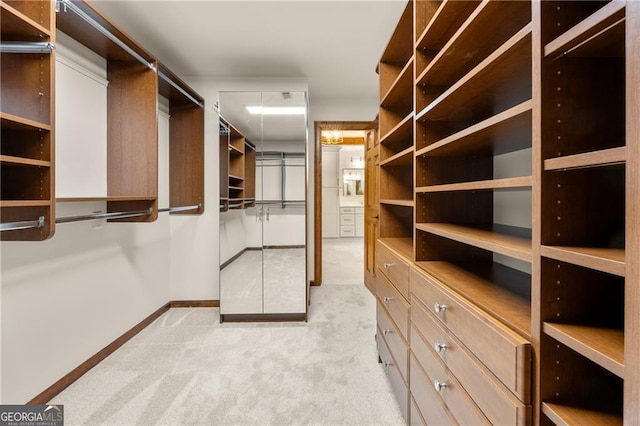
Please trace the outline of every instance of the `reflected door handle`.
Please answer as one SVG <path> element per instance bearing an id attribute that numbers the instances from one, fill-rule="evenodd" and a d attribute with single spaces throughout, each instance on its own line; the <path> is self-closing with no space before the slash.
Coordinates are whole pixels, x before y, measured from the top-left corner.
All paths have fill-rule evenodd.
<path id="1" fill-rule="evenodd" d="M 270 212 L 268 207 L 266 210 L 266 221 L 269 221 L 270 219 L 269 220 Z"/>

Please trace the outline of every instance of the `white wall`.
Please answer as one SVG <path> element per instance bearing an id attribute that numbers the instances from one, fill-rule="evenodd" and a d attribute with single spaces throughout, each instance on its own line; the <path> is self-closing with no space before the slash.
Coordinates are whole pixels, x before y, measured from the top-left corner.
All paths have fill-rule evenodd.
<path id="1" fill-rule="evenodd" d="M 31 399 L 166 303 L 170 295 L 169 267 L 170 263 L 170 218 L 161 214 L 156 222 L 139 224 L 96 221 L 59 224 L 52 239 L 42 242 L 1 242 L 1 324 L 2 360 L 1 369 L 2 403 L 24 403 Z M 168 206 L 168 115 L 161 113 L 159 117 L 159 186 L 158 201 L 160 206 Z M 76 203 L 57 203 L 57 216 L 62 217 L 106 211 L 105 202 L 80 202 Z M 75 180 L 83 181 L 83 168 L 77 166 Z M 57 95 L 73 98 L 84 94 L 66 92 Z M 65 165 L 66 173 L 73 172 L 74 161 Z M 58 139 L 56 144 L 61 147 L 70 140 Z M 75 158 L 75 164 L 82 165 L 83 157 Z"/>

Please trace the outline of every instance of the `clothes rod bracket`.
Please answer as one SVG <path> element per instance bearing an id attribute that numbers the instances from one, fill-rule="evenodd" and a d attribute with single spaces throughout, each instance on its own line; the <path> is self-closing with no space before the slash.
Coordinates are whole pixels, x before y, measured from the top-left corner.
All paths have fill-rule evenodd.
<path id="1" fill-rule="evenodd" d="M 0 53 L 12 53 L 35 54 L 48 54 L 52 52 L 55 48 L 54 44 L 50 42 L 2 42 L 0 45 Z"/>
<path id="2" fill-rule="evenodd" d="M 41 228 L 44 226 L 45 220 L 44 216 L 40 216 L 37 220 L 24 221 L 10 222 L 0 224 L 0 231 L 7 231 L 22 230 L 36 228 Z"/>

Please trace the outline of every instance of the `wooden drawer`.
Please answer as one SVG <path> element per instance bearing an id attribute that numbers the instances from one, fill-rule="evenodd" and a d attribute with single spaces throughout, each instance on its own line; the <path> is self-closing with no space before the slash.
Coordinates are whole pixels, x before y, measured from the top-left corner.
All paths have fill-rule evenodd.
<path id="1" fill-rule="evenodd" d="M 391 282 L 403 296 L 407 300 L 409 300 L 409 266 L 407 262 L 381 242 L 377 241 L 376 252 L 376 261 L 377 267 Z"/>
<path id="2" fill-rule="evenodd" d="M 355 223 L 355 216 L 353 215 L 349 215 L 341 214 L 340 217 L 340 224 L 343 225 L 354 225 Z"/>
<path id="3" fill-rule="evenodd" d="M 378 287 L 377 288 L 377 295 L 379 300 L 390 314 L 391 318 L 397 326 L 405 340 L 408 342 L 409 320 L 409 304 L 401 295 L 398 291 L 389 281 L 384 275 L 380 274 L 377 278 Z"/>
<path id="4" fill-rule="evenodd" d="M 455 294 L 450 290 L 430 279 L 423 274 L 411 268 L 411 291 L 415 298 L 423 304 L 443 324 L 512 392 L 525 404 L 530 403 L 531 383 L 531 347 L 529 342 L 490 316 Z"/>
<path id="5" fill-rule="evenodd" d="M 382 337 L 385 341 L 390 351 L 405 382 L 408 382 L 408 348 L 407 344 L 399 332 L 398 328 L 388 316 L 388 314 L 379 300 L 377 306 L 377 324 L 382 333 Z"/>
<path id="6" fill-rule="evenodd" d="M 444 402 L 436 391 L 433 383 L 416 360 L 413 354 L 410 355 L 410 387 L 412 400 L 415 404 L 418 412 L 422 417 L 420 420 L 424 420 L 427 425 L 455 425 L 457 423 L 445 406 Z M 414 420 L 412 414 L 411 421 L 412 424 L 420 424 Z"/>
<path id="7" fill-rule="evenodd" d="M 405 420 L 408 418 L 408 399 L 409 391 L 399 371 L 383 338 L 381 330 L 378 327 L 378 333 L 376 336 L 376 342 L 379 356 L 382 361 L 384 370 L 389 380 L 390 384 L 400 408 L 402 414 Z"/>
<path id="8" fill-rule="evenodd" d="M 343 237 L 351 237 L 355 236 L 355 229 L 353 225 L 344 225 L 340 226 L 340 236 Z"/>
<path id="9" fill-rule="evenodd" d="M 419 401 L 418 397 L 414 392 L 414 387 L 427 386 L 431 386 L 440 396 L 448 409 L 458 423 L 465 425 L 470 425 L 491 424 L 455 377 L 447 370 L 445 366 L 421 335 L 417 332 L 413 336 L 411 350 L 411 363 L 410 367 L 411 377 L 411 391 L 414 395 L 417 401 Z M 426 374 L 426 378 L 429 379 L 427 384 L 414 382 L 414 370 L 422 369 Z M 439 385 L 443 386 L 439 391 L 436 387 Z M 429 420 L 425 418 L 429 425 Z"/>
<path id="10" fill-rule="evenodd" d="M 427 312 L 423 305 L 412 297 L 411 308 L 412 337 L 420 333 L 465 389 L 492 424 L 526 425 L 531 423 L 531 406 L 525 405 L 516 397 L 481 363 L 470 352 L 460 341 L 445 330 L 431 313 Z"/>

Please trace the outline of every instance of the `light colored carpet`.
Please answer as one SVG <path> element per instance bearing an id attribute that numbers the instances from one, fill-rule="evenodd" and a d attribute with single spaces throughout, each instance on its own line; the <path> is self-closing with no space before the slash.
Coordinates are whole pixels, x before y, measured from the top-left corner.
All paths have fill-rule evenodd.
<path id="1" fill-rule="evenodd" d="M 322 240 L 323 255 L 322 262 L 323 266 L 322 273 L 322 285 L 349 285 L 358 284 L 363 285 L 364 281 L 364 242 L 363 238 L 326 238 Z"/>
<path id="2" fill-rule="evenodd" d="M 375 329 L 375 299 L 362 285 L 313 287 L 309 323 L 220 324 L 218 309 L 172 309 L 50 402 L 65 405 L 66 425 L 120 425 L 143 424 L 180 425 L 402 425 L 404 421 L 382 368 L 378 362 L 374 339 Z"/>

